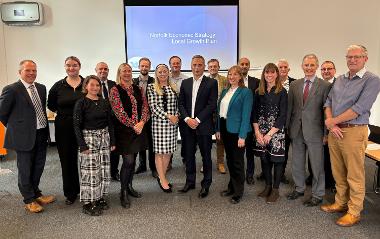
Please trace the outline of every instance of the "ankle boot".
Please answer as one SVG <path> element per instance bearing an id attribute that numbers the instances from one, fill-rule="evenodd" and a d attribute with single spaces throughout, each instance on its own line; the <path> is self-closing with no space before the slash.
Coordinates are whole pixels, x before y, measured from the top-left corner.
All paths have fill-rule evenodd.
<path id="1" fill-rule="evenodd" d="M 130 201 L 129 199 L 127 190 L 121 190 L 120 196 L 121 206 L 125 208 L 130 208 Z"/>
<path id="2" fill-rule="evenodd" d="M 270 194 L 266 199 L 266 202 L 269 203 L 273 203 L 277 201 L 279 197 L 279 189 L 277 189 L 273 188 Z"/>
<path id="3" fill-rule="evenodd" d="M 127 190 L 129 195 L 136 198 L 141 198 L 142 196 L 142 194 L 138 192 L 133 188 L 132 184 L 128 184 Z"/>
<path id="4" fill-rule="evenodd" d="M 269 196 L 272 190 L 272 186 L 270 185 L 266 185 L 264 190 L 260 193 L 258 195 L 259 197 L 263 197 L 265 198 Z"/>

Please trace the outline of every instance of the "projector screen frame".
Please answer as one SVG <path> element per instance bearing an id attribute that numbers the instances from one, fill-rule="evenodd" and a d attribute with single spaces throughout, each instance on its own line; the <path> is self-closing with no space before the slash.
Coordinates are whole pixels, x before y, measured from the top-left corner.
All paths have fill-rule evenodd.
<path id="1" fill-rule="evenodd" d="M 128 62 L 128 56 L 127 47 L 128 43 L 127 36 L 127 31 L 126 6 L 237 6 L 237 24 L 236 28 L 237 32 L 236 41 L 236 59 L 239 60 L 239 48 L 240 50 L 239 41 L 239 0 L 186 0 L 180 1 L 180 5 L 178 0 L 162 0 L 158 1 L 150 0 L 124 0 L 123 10 L 124 14 L 124 26 L 125 52 L 126 62 Z M 191 72 L 191 70 L 186 70 L 186 69 L 182 72 Z M 220 71 L 226 71 L 229 69 L 220 69 Z M 133 70 L 133 72 L 138 72 L 138 70 Z M 148 57 L 150 56 L 145 56 Z"/>

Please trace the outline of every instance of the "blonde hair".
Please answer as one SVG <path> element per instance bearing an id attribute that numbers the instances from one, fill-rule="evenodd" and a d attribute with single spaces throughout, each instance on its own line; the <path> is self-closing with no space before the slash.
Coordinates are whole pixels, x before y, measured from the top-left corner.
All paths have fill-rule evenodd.
<path id="1" fill-rule="evenodd" d="M 118 68 L 116 78 L 116 83 L 120 85 L 121 84 L 120 75 L 121 69 L 125 67 L 126 66 L 130 68 L 132 72 L 132 67 L 127 63 L 122 63 Z"/>
<path id="2" fill-rule="evenodd" d="M 165 67 L 169 74 L 169 67 L 165 64 L 159 64 L 156 66 L 155 73 L 155 80 L 153 84 L 154 88 L 158 95 L 162 96 L 163 94 L 163 92 L 158 79 L 157 75 L 157 71 L 159 67 Z M 177 92 L 176 86 L 172 83 L 171 83 L 169 79 L 169 75 L 168 74 L 167 83 L 172 89 L 176 94 Z"/>
<path id="3" fill-rule="evenodd" d="M 228 71 L 227 76 L 232 73 L 235 72 L 239 74 L 240 78 L 238 83 L 238 87 L 245 87 L 244 81 L 244 77 L 240 66 L 236 65 L 235 65 L 231 67 L 230 67 Z M 228 81 L 228 86 L 230 86 L 230 84 Z"/>

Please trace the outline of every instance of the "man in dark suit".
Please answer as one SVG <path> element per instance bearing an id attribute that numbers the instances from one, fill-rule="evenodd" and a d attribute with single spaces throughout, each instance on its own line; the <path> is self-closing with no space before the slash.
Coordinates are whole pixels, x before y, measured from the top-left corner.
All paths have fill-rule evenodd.
<path id="1" fill-rule="evenodd" d="M 318 68 L 318 58 L 313 54 L 308 54 L 303 58 L 302 67 L 305 77 L 292 82 L 289 89 L 288 100 L 288 108 L 287 127 L 292 146 L 292 167 L 293 179 L 295 183 L 295 190 L 288 195 L 288 200 L 294 200 L 304 195 L 305 187 L 305 170 L 306 152 L 308 154 L 313 174 L 312 193 L 312 197 L 305 201 L 304 205 L 308 207 L 316 206 L 322 203 L 323 197 L 325 193 L 325 181 L 323 157 L 323 141 L 327 133 L 324 123 L 324 116 L 323 107 L 330 89 L 331 84 L 315 76 Z"/>
<path id="2" fill-rule="evenodd" d="M 18 172 L 18 187 L 24 199 L 25 209 L 34 213 L 41 212 L 43 209 L 42 205 L 56 201 L 54 196 L 43 196 L 39 187 L 40 179 L 44 169 L 46 158 L 46 153 L 49 135 L 48 122 L 46 112 L 46 86 L 35 82 L 37 74 L 37 65 L 31 60 L 25 60 L 20 62 L 20 66 L 19 73 L 21 80 L 5 87 L 4 88 L 0 97 L 0 120 L 7 128 L 5 139 L 4 147 L 8 149 L 12 149 L 16 151 Z"/>
<path id="3" fill-rule="evenodd" d="M 202 188 L 198 197 L 203 198 L 207 197 L 212 180 L 212 163 L 211 158 L 212 136 L 215 132 L 213 121 L 213 115 L 216 109 L 217 102 L 218 88 L 217 81 L 204 75 L 205 65 L 205 60 L 201 55 L 196 55 L 192 57 L 191 66 L 193 77 L 183 80 L 180 91 L 179 104 L 179 108 L 182 120 L 184 120 L 186 124 L 183 130 L 184 136 L 182 143 L 182 147 L 184 147 L 186 167 L 186 184 L 180 192 L 185 193 L 195 188 L 196 176 L 196 169 L 195 160 L 196 146 L 198 145 L 202 156 L 203 166 L 203 173 L 204 177 L 201 183 Z"/>
<path id="4" fill-rule="evenodd" d="M 147 97 L 146 90 L 147 92 L 147 85 L 154 82 L 154 78 L 148 75 L 151 68 L 151 62 L 148 58 L 144 57 L 139 60 L 139 67 L 140 73 L 139 77 L 133 79 L 133 84 L 139 86 L 143 89 L 143 93 L 144 97 Z M 155 162 L 155 156 L 153 150 L 153 141 L 152 134 L 150 133 L 148 135 L 149 145 L 148 150 L 149 154 L 148 158 L 149 164 L 153 177 L 157 178 L 158 176 L 156 169 Z M 147 171 L 146 162 L 146 151 L 140 151 L 139 154 L 139 165 L 135 172 L 137 174 L 142 173 Z M 151 132 L 152 123 L 150 118 L 145 125 L 149 132 Z"/>
<path id="5" fill-rule="evenodd" d="M 112 87 L 116 85 L 116 82 L 113 81 L 108 79 L 109 69 L 108 65 L 104 62 L 98 62 L 96 66 L 95 71 L 97 75 L 101 81 L 102 89 L 102 94 L 103 98 L 108 100 L 109 96 L 109 92 Z M 111 176 L 112 180 L 116 181 L 120 181 L 120 175 L 118 169 L 120 155 L 118 155 L 115 151 L 111 151 L 110 160 L 110 164 Z M 117 118 L 113 117 L 112 117 L 114 121 Z"/>
<path id="6" fill-rule="evenodd" d="M 332 192 L 336 192 L 335 181 L 332 174 L 331 163 L 327 138 L 324 144 L 324 160 L 325 180 L 325 185 L 326 189 L 330 189 Z M 324 61 L 321 66 L 321 75 L 323 79 L 323 80 L 327 81 L 333 85 L 336 79 L 335 76 L 336 72 L 335 65 L 332 61 Z"/>
<path id="7" fill-rule="evenodd" d="M 253 132 L 249 132 L 246 139 L 245 144 L 246 142 L 246 155 L 247 161 L 246 176 L 246 180 L 247 184 L 252 185 L 254 184 L 254 174 L 255 166 L 253 150 Z M 255 95 L 255 92 L 259 85 L 260 80 L 257 78 L 249 76 L 248 73 L 250 69 L 250 62 L 248 58 L 244 57 L 239 59 L 238 64 L 241 67 L 244 78 L 244 82 L 245 86 L 249 88 L 252 92 L 253 95 Z M 251 112 L 251 126 L 253 123 L 253 117 L 255 109 L 253 108 Z"/>
<path id="8" fill-rule="evenodd" d="M 279 67 L 280 79 L 283 86 L 287 91 L 288 93 L 289 89 L 290 83 L 294 81 L 295 79 L 288 76 L 290 69 L 288 61 L 285 59 L 280 59 L 277 64 L 278 69 Z M 287 179 L 285 175 L 285 171 L 287 164 L 289 151 L 290 145 L 290 139 L 286 129 L 285 136 L 285 160 L 284 162 L 283 173 L 281 178 L 281 182 L 285 184 L 289 184 L 289 180 Z"/>

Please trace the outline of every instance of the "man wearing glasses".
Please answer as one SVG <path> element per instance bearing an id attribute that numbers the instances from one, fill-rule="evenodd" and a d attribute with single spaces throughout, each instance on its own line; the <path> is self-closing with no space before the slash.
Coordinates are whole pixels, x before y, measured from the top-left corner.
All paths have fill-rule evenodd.
<path id="1" fill-rule="evenodd" d="M 371 107 L 375 101 L 380 90 L 380 78 L 374 74 L 366 70 L 365 65 L 368 59 L 367 49 L 363 46 L 359 45 L 350 45 L 347 50 L 346 60 L 349 71 L 346 74 L 339 76 L 329 94 L 325 104 L 325 112 L 326 116 L 325 125 L 330 131 L 328 136 L 329 150 L 331 157 L 332 170 L 336 183 L 336 188 L 335 203 L 321 206 L 321 209 L 326 212 L 345 212 L 346 214 L 335 222 L 340 226 L 349 227 L 359 222 L 365 194 L 365 175 L 364 162 L 368 136 L 368 126 Z"/>
<path id="2" fill-rule="evenodd" d="M 330 83 L 334 83 L 336 78 L 335 77 L 336 72 L 335 65 L 332 61 L 324 61 L 322 65 L 321 66 L 321 75 L 324 80 L 329 82 Z"/>

